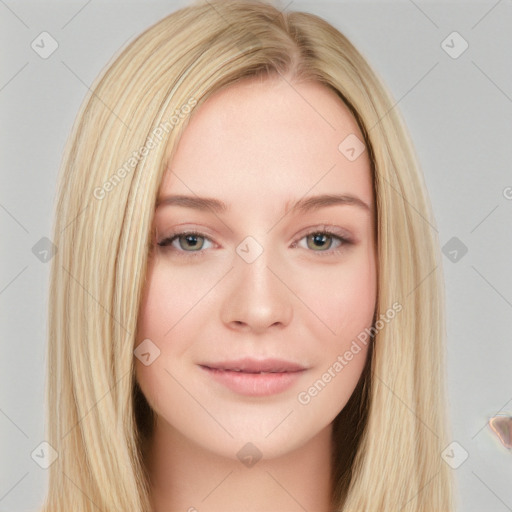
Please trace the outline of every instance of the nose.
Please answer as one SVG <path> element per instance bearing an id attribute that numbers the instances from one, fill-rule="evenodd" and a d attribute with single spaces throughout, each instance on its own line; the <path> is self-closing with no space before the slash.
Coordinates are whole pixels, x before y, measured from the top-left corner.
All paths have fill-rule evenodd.
<path id="1" fill-rule="evenodd" d="M 221 306 L 221 320 L 229 329 L 250 332 L 257 334 L 263 333 L 270 328 L 275 329 L 281 329 L 290 324 L 293 316 L 293 294 L 288 287 L 286 281 L 287 276 L 275 269 L 273 264 L 267 257 L 267 251 L 264 251 L 254 262 L 248 263 L 241 258 L 236 258 L 234 264 L 235 268 L 230 273 L 227 292 L 224 296 Z"/>

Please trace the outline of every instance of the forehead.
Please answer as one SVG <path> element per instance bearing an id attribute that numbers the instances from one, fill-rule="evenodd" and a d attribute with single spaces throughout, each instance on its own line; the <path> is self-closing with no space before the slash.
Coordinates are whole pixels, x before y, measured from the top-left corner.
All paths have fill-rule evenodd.
<path id="1" fill-rule="evenodd" d="M 315 82 L 293 84 L 282 79 L 262 80 L 250 79 L 230 86 L 214 94 L 195 110 L 184 132 L 162 183 L 160 196 L 171 192 L 215 196 L 230 203 L 234 200 L 248 200 L 256 194 L 262 199 L 274 196 L 279 198 L 302 196 L 310 189 L 316 193 L 349 192 L 359 195 L 368 202 L 372 202 L 372 180 L 368 155 L 365 150 L 356 160 L 350 161 L 340 149 L 340 144 L 347 140 L 364 141 L 354 116 L 335 92 L 326 86 Z"/>

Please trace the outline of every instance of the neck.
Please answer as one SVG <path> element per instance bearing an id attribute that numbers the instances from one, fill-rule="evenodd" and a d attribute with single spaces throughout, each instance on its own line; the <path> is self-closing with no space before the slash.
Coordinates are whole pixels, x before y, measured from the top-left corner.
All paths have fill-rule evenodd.
<path id="1" fill-rule="evenodd" d="M 225 458 L 193 443 L 167 424 L 163 425 L 159 418 L 152 438 L 146 463 L 149 471 L 154 512 L 231 512 L 243 510 L 249 512 L 302 512 L 306 510 L 318 512 L 328 512 L 331 508 L 331 442 L 332 430 L 330 425 L 323 430 L 306 444 L 283 456 L 267 460 L 264 456 L 252 466 L 243 464 L 236 458 Z"/>

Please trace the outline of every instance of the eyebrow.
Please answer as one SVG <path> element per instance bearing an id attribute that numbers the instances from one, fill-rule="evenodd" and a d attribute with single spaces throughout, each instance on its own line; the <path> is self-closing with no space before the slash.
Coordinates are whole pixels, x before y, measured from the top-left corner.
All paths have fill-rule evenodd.
<path id="1" fill-rule="evenodd" d="M 349 205 L 358 207 L 368 212 L 371 212 L 371 205 L 356 196 L 348 194 L 321 194 L 323 195 L 312 196 L 300 199 L 293 203 L 290 210 L 288 210 L 289 202 L 286 203 L 285 213 L 304 213 L 335 205 Z M 221 213 L 225 212 L 229 209 L 227 204 L 217 199 L 197 196 L 177 195 L 163 197 L 157 200 L 156 208 L 172 205 L 202 210 L 209 210 L 215 213 Z"/>

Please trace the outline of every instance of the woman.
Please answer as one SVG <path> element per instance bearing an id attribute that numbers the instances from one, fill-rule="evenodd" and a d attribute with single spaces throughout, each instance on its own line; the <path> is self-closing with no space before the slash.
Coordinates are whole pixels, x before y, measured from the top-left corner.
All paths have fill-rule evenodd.
<path id="1" fill-rule="evenodd" d="M 48 439 L 60 456 L 51 467 L 45 511 L 172 511 L 177 510 L 452 511 L 451 475 L 440 454 L 449 442 L 444 399 L 443 364 L 444 309 L 438 245 L 425 186 L 397 110 L 372 70 L 348 40 L 324 20 L 308 13 L 281 13 L 269 3 L 233 1 L 198 2 L 161 20 L 130 43 L 99 78 L 79 114 L 62 164 L 53 238 L 59 250 L 53 259 L 48 354 Z"/>

